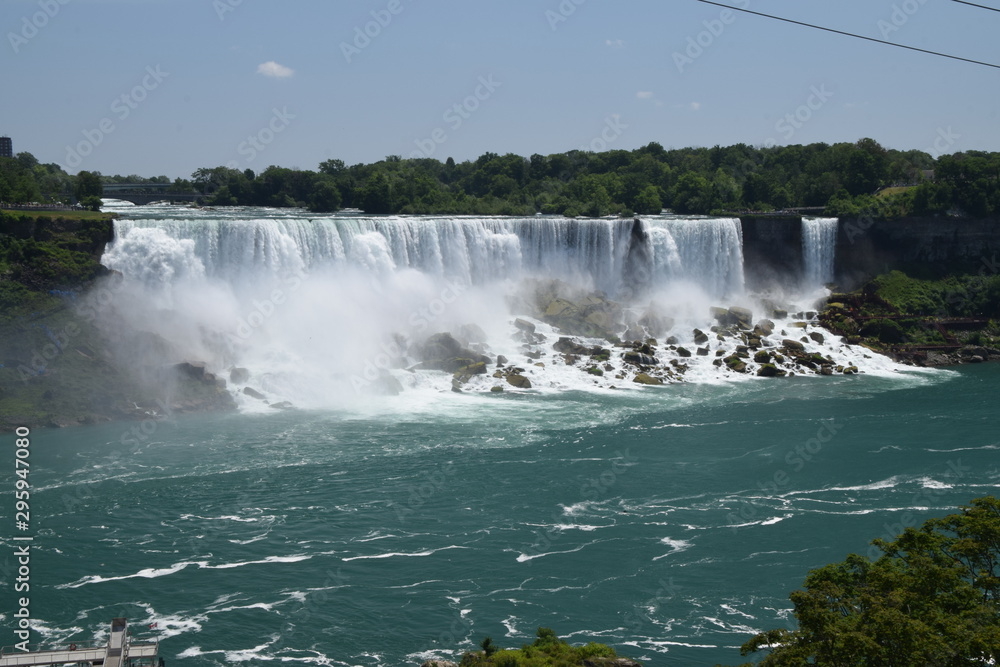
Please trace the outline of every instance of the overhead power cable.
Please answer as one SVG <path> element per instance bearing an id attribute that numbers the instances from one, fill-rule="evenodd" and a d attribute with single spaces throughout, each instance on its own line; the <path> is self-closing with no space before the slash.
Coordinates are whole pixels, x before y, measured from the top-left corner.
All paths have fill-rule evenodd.
<path id="1" fill-rule="evenodd" d="M 857 34 L 802 22 L 786 18 L 740 8 L 709 0 L 697 0 L 700 2 L 721 7 L 735 11 L 746 13 L 815 29 L 865 40 L 886 45 L 909 50 L 993 68 L 1000 69 L 1000 65 L 990 63 L 919 48 L 878 39 Z"/>
<path id="2" fill-rule="evenodd" d="M 997 12 L 1000 12 L 1000 8 L 992 7 L 971 2 L 969 2 L 966 0 L 952 0 L 958 3 L 980 8 L 989 10 Z"/>

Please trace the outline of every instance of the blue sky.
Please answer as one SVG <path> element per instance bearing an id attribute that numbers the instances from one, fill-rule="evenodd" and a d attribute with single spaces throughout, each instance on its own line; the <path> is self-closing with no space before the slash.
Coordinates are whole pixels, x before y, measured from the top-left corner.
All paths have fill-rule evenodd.
<path id="1" fill-rule="evenodd" d="M 0 84 L 0 135 L 11 135 L 16 149 L 76 171 L 188 177 L 198 167 L 229 164 L 260 171 L 272 164 L 309 169 L 332 157 L 352 163 L 376 161 L 391 154 L 474 159 L 482 153 L 548 154 L 579 148 L 636 148 L 654 140 L 668 147 L 853 141 L 866 136 L 898 149 L 1000 150 L 1000 70 L 935 57 L 723 10 L 694 0 L 507 0 L 500 2 L 457 0 L 4 0 L 0 6 Z M 1000 14 L 946 0 L 732 0 L 733 5 L 915 46 L 1000 64 Z M 1000 8 L 1000 0 L 981 1 Z"/>

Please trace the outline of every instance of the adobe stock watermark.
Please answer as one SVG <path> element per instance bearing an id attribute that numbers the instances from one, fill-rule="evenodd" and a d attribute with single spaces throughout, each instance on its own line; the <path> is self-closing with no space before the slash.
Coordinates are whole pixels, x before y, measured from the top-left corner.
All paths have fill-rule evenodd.
<path id="1" fill-rule="evenodd" d="M 454 132 L 460 129 L 463 125 L 480 107 L 482 103 L 490 99 L 493 95 L 503 84 L 495 80 L 492 74 L 478 77 L 478 84 L 472 93 L 459 102 L 452 105 L 443 112 L 442 119 L 448 127 L 436 127 L 427 138 L 413 140 L 418 149 L 410 154 L 411 159 L 427 158 L 433 156 L 439 146 L 447 142 L 449 138 L 448 131 Z"/>
<path id="2" fill-rule="evenodd" d="M 552 31 L 556 31 L 561 24 L 569 20 L 570 17 L 575 14 L 579 6 L 585 4 L 587 0 L 562 0 L 555 10 L 550 9 L 546 11 L 544 15 Z"/>
<path id="3" fill-rule="evenodd" d="M 604 126 L 598 135 L 593 138 L 589 143 L 580 147 L 580 151 L 603 152 L 620 137 L 629 126 L 623 123 L 619 114 L 613 114 L 605 119 Z"/>
<path id="4" fill-rule="evenodd" d="M 147 100 L 150 93 L 158 88 L 170 74 L 162 71 L 160 65 L 146 67 L 145 74 L 139 82 L 130 90 L 113 99 L 109 106 L 111 112 L 118 122 L 125 122 L 140 105 Z M 92 154 L 117 127 L 112 117 L 105 117 L 98 122 L 95 128 L 82 130 L 83 139 L 74 146 L 67 145 L 65 164 L 58 165 L 65 171 L 79 167 L 85 158 Z"/>
<path id="5" fill-rule="evenodd" d="M 694 64 L 707 50 L 711 48 L 724 33 L 727 27 L 736 22 L 736 12 L 730 9 L 724 9 L 719 14 L 718 18 L 702 21 L 705 29 L 693 36 L 688 36 L 686 47 L 681 51 L 676 51 L 671 55 L 680 75 L 684 73 L 686 68 Z M 751 0 L 733 0 L 733 4 L 742 9 L 749 9 Z"/>
<path id="6" fill-rule="evenodd" d="M 36 3 L 40 10 L 31 15 L 22 17 L 20 32 L 8 32 L 8 40 L 15 54 L 19 54 L 21 48 L 40 33 L 60 12 L 62 7 L 68 4 L 72 0 L 40 0 Z"/>
<path id="7" fill-rule="evenodd" d="M 627 469 L 637 464 L 639 460 L 627 448 L 624 452 L 616 451 L 610 467 L 595 478 L 585 479 L 580 488 L 580 497 L 586 501 L 595 501 L 605 495 L 618 484 L 620 478 Z M 535 541 L 518 558 L 518 562 L 525 562 L 529 567 L 534 559 L 545 555 L 548 550 L 560 539 L 563 532 L 561 524 L 565 519 L 563 511 L 557 511 L 552 514 L 552 525 L 543 532 L 534 530 Z"/>
<path id="8" fill-rule="evenodd" d="M 236 10 L 236 8 L 242 5 L 244 0 L 213 0 L 213 9 L 215 10 L 220 22 L 225 21 L 226 15 Z"/>
<path id="9" fill-rule="evenodd" d="M 892 34 L 903 28 L 916 13 L 926 4 L 928 0 L 906 0 L 900 4 L 894 4 L 892 7 L 892 12 L 888 20 L 884 19 L 880 19 L 876 24 L 880 32 L 883 39 L 887 39 Z"/>
<path id="10" fill-rule="evenodd" d="M 960 459 L 955 461 L 947 461 L 948 469 L 943 476 L 943 483 L 941 487 L 925 487 L 915 493 L 911 499 L 909 506 L 915 508 L 925 506 L 936 498 L 941 496 L 956 482 L 961 480 L 973 471 L 972 467 L 964 466 Z M 908 510 L 901 515 L 896 523 L 885 523 L 883 538 L 887 541 L 892 541 L 907 529 L 916 525 L 919 517 Z M 877 560 L 883 553 L 876 544 L 871 544 L 867 552 L 868 560 Z"/>
<path id="11" fill-rule="evenodd" d="M 237 154 L 244 157 L 243 164 L 250 164 L 276 140 L 277 136 L 284 132 L 291 125 L 291 121 L 296 120 L 296 115 L 290 113 L 286 106 L 281 109 L 273 108 L 270 120 L 256 133 L 248 136 L 236 148 Z M 238 169 L 241 163 L 238 159 L 227 162 L 226 167 L 232 169 Z"/>
<path id="12" fill-rule="evenodd" d="M 421 473 L 422 479 L 416 484 L 411 484 L 407 489 L 408 494 L 405 503 L 401 504 L 391 500 L 388 508 L 394 511 L 400 524 L 405 523 L 408 516 L 412 515 L 422 508 L 429 499 L 446 487 L 450 479 L 457 474 L 454 463 L 449 462 L 438 467 L 432 472 L 426 472 Z"/>
<path id="13" fill-rule="evenodd" d="M 834 93 L 828 90 L 824 83 L 818 87 L 814 85 L 810 89 L 810 93 L 805 102 L 792 112 L 787 114 L 775 124 L 775 130 L 781 134 L 784 141 L 789 141 L 793 138 L 797 131 L 803 128 L 813 118 L 815 114 L 823 108 L 830 99 L 834 97 Z M 765 142 L 766 147 L 769 142 Z M 775 145 L 776 142 L 770 144 Z"/>
<path id="14" fill-rule="evenodd" d="M 759 481 L 757 485 L 760 490 L 775 496 L 791 482 L 791 474 L 800 472 L 819 455 L 825 445 L 831 442 L 844 425 L 831 418 L 822 422 L 815 436 L 789 450 L 782 459 L 787 467 L 777 470 L 769 477 Z M 728 513 L 727 519 L 734 530 L 756 520 L 759 510 L 747 500 L 743 500 L 738 511 Z"/>
<path id="15" fill-rule="evenodd" d="M 343 40 L 339 45 L 342 53 L 347 63 L 351 64 L 354 58 L 360 54 L 373 43 L 394 20 L 394 18 L 403 12 L 405 8 L 401 0 L 389 0 L 384 9 L 370 11 L 372 20 L 355 27 L 353 39 L 349 42 Z"/>
<path id="16" fill-rule="evenodd" d="M 645 624 L 653 624 L 653 615 L 659 611 L 661 604 L 678 596 L 683 588 L 675 583 L 672 576 L 666 580 L 660 579 L 658 588 L 649 599 L 636 605 L 635 611 L 626 613 L 624 617 L 625 627 L 634 633 L 639 631 Z"/>

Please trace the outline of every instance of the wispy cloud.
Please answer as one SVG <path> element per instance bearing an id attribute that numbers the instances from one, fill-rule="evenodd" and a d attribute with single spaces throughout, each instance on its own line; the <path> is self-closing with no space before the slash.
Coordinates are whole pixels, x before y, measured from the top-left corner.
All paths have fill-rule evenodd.
<path id="1" fill-rule="evenodd" d="M 269 61 L 259 65 L 257 69 L 257 73 L 268 77 L 277 78 L 287 78 L 294 75 L 294 70 L 285 66 L 281 65 L 274 61 Z"/>
<path id="2" fill-rule="evenodd" d="M 605 45 L 611 48 L 618 49 L 624 48 L 625 44 L 624 40 L 618 39 L 608 39 L 605 41 Z"/>
<path id="3" fill-rule="evenodd" d="M 702 104 L 699 102 L 691 102 L 690 105 L 691 110 L 695 111 L 699 111 L 701 108 Z"/>
<path id="4" fill-rule="evenodd" d="M 638 91 L 636 94 L 637 99 L 644 100 L 648 99 L 652 99 L 653 95 L 653 91 Z"/>

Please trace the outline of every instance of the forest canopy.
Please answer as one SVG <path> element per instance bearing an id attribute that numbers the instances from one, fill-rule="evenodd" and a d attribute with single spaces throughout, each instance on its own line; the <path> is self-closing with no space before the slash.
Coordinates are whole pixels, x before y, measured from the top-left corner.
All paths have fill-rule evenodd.
<path id="1" fill-rule="evenodd" d="M 937 215 L 988 216 L 1000 213 L 1000 153 L 970 151 L 935 157 L 925 152 L 886 149 L 870 138 L 851 143 L 755 147 L 742 144 L 727 147 L 667 149 L 655 142 L 634 150 L 614 150 L 597 153 L 576 150 L 547 156 L 485 153 L 475 160 L 458 163 L 451 159 L 387 157 L 379 162 L 349 166 L 339 159 L 326 160 L 314 171 L 271 166 L 259 173 L 227 167 L 199 168 L 189 179 L 175 179 L 169 191 L 180 193 L 198 191 L 212 205 L 303 207 L 319 213 L 354 207 L 370 214 L 436 214 L 605 216 L 658 213 L 665 208 L 679 214 L 709 214 L 825 207 L 828 215 L 847 216 L 866 214 L 879 218 Z M 28 153 L 0 160 L 0 202 L 18 203 L 69 198 L 81 176 L 69 176 L 55 165 L 41 165 Z M 167 177 L 101 176 L 102 183 L 171 183 Z"/>

